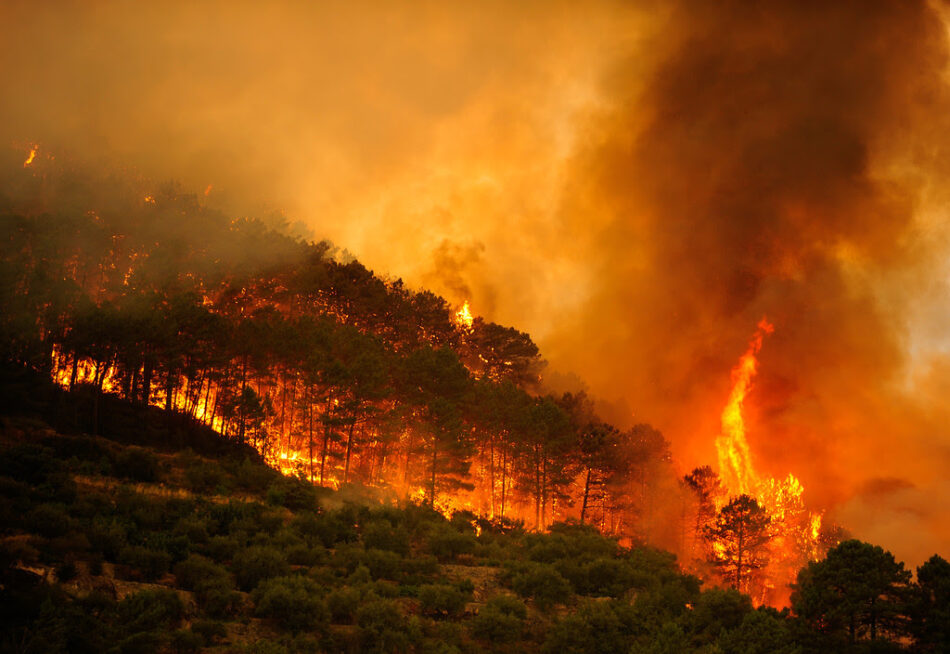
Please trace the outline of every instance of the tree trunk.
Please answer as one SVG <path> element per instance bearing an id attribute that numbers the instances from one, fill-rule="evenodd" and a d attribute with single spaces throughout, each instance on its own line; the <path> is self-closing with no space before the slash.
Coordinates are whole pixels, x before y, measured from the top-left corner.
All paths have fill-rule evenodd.
<path id="1" fill-rule="evenodd" d="M 591 468 L 588 467 L 585 481 L 585 485 L 580 519 L 581 524 L 585 524 L 585 517 L 588 505 L 588 501 L 590 489 L 591 473 Z"/>

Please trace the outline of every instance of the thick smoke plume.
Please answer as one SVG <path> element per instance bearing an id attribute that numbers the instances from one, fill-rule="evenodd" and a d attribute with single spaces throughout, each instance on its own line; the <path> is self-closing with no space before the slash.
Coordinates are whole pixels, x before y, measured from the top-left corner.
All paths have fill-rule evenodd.
<path id="1" fill-rule="evenodd" d="M 0 9 L 0 139 L 25 155 L 31 147 L 99 165 L 127 165 L 146 178 L 178 180 L 227 213 L 264 215 L 276 210 L 305 223 L 315 238 L 328 237 L 377 270 L 444 293 L 454 303 L 470 298 L 475 313 L 531 332 L 561 376 L 576 371 L 617 421 L 652 423 L 666 433 L 683 468 L 716 461 L 713 446 L 732 368 L 763 315 L 776 326 L 762 352 L 758 378 L 746 404 L 750 443 L 759 469 L 769 474 L 797 473 L 815 507 L 827 507 L 858 536 L 878 541 L 912 563 L 950 547 L 950 532 L 940 508 L 950 499 L 945 480 L 950 464 L 950 368 L 947 201 L 947 29 L 942 6 L 913 1 L 789 2 L 415 4 L 409 9 L 377 3 L 240 3 L 6 2 Z"/>

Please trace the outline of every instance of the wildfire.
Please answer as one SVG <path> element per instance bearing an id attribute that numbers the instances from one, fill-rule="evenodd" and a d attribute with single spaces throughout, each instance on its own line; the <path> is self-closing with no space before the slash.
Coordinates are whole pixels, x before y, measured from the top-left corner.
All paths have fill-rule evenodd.
<path id="1" fill-rule="evenodd" d="M 764 336 L 773 332 L 775 328 L 763 317 L 747 350 L 731 373 L 733 387 L 726 406 L 721 415 L 721 431 L 716 440 L 720 471 L 726 486 L 739 494 L 751 493 L 759 486 L 759 480 L 752 463 L 742 411 L 744 401 L 752 386 L 752 380 L 757 371 L 757 355 L 761 348 Z"/>
<path id="2" fill-rule="evenodd" d="M 808 512 L 803 503 L 804 487 L 795 475 L 789 474 L 784 479 L 762 478 L 755 469 L 746 435 L 746 427 L 742 411 L 758 367 L 757 355 L 761 350 L 764 338 L 775 330 L 764 317 L 759 323 L 746 351 L 731 372 L 732 389 L 721 417 L 721 431 L 715 440 L 722 481 L 730 496 L 746 494 L 754 497 L 770 516 L 773 539 L 770 548 L 770 562 L 764 587 L 766 592 L 780 593 L 803 562 L 818 557 L 822 514 Z M 722 553 L 721 543 L 713 543 L 714 551 Z"/>
<path id="3" fill-rule="evenodd" d="M 33 162 L 37 154 L 38 150 L 38 146 L 33 145 L 31 148 L 27 158 L 24 162 L 23 165 L 24 168 L 29 167 Z"/>
<path id="4" fill-rule="evenodd" d="M 473 325 L 474 319 L 470 311 L 469 301 L 465 300 L 462 307 L 455 313 L 455 321 L 458 326 L 465 329 L 471 329 Z"/>
<path id="5" fill-rule="evenodd" d="M 144 198 L 144 202 L 150 204 L 155 204 L 155 200 L 153 196 L 151 195 L 146 195 Z"/>

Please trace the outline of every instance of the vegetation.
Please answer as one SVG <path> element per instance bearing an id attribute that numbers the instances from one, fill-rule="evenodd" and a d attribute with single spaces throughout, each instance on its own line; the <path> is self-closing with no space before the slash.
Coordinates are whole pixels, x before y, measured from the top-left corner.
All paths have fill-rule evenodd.
<path id="1" fill-rule="evenodd" d="M 699 468 L 677 484 L 664 436 L 646 424 L 622 431 L 600 419 L 584 394 L 547 395 L 539 381 L 540 354 L 526 334 L 481 320 L 455 321 L 446 300 L 379 277 L 325 243 L 304 243 L 259 220 L 227 220 L 171 187 L 142 199 L 141 189 L 64 174 L 37 179 L 15 169 L 19 184 L 0 198 L 0 518 L 0 652 L 476 652 L 859 652 L 948 650 L 950 564 L 936 556 L 912 575 L 883 549 L 851 539 L 817 553 L 798 575 L 790 610 L 758 609 L 744 592 L 768 555 L 770 519 L 747 495 L 725 502 L 715 473 Z M 672 554 L 647 544 L 667 545 L 713 566 L 706 577 L 733 588 L 703 588 L 699 578 L 683 571 Z"/>

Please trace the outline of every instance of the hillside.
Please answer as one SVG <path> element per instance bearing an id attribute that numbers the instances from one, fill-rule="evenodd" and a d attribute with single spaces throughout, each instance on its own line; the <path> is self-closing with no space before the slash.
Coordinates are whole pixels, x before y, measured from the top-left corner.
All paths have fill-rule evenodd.
<path id="1" fill-rule="evenodd" d="M 697 579 L 679 574 L 672 556 L 649 548 L 626 549 L 588 527 L 555 524 L 547 535 L 527 533 L 519 523 L 485 520 L 461 511 L 449 519 L 423 505 L 399 503 L 378 497 L 371 489 L 352 487 L 336 492 L 284 477 L 265 465 L 253 449 L 185 434 L 202 452 L 183 446 L 182 432 L 155 420 L 145 408 L 113 407 L 132 419 L 125 434 L 106 429 L 110 437 L 58 433 L 39 417 L 7 416 L 2 421 L 0 466 L 3 564 L 4 651 L 43 652 L 219 651 L 223 652 L 398 651 L 561 651 L 566 639 L 582 647 L 585 638 L 572 627 L 598 619 L 616 623 L 612 631 L 588 633 L 589 643 L 646 641 L 658 607 L 673 617 L 684 614 L 686 602 L 729 601 L 742 613 L 752 610 L 748 598 L 719 591 L 700 593 Z M 69 413 L 69 397 L 53 387 L 46 390 L 55 401 L 40 408 Z"/>

